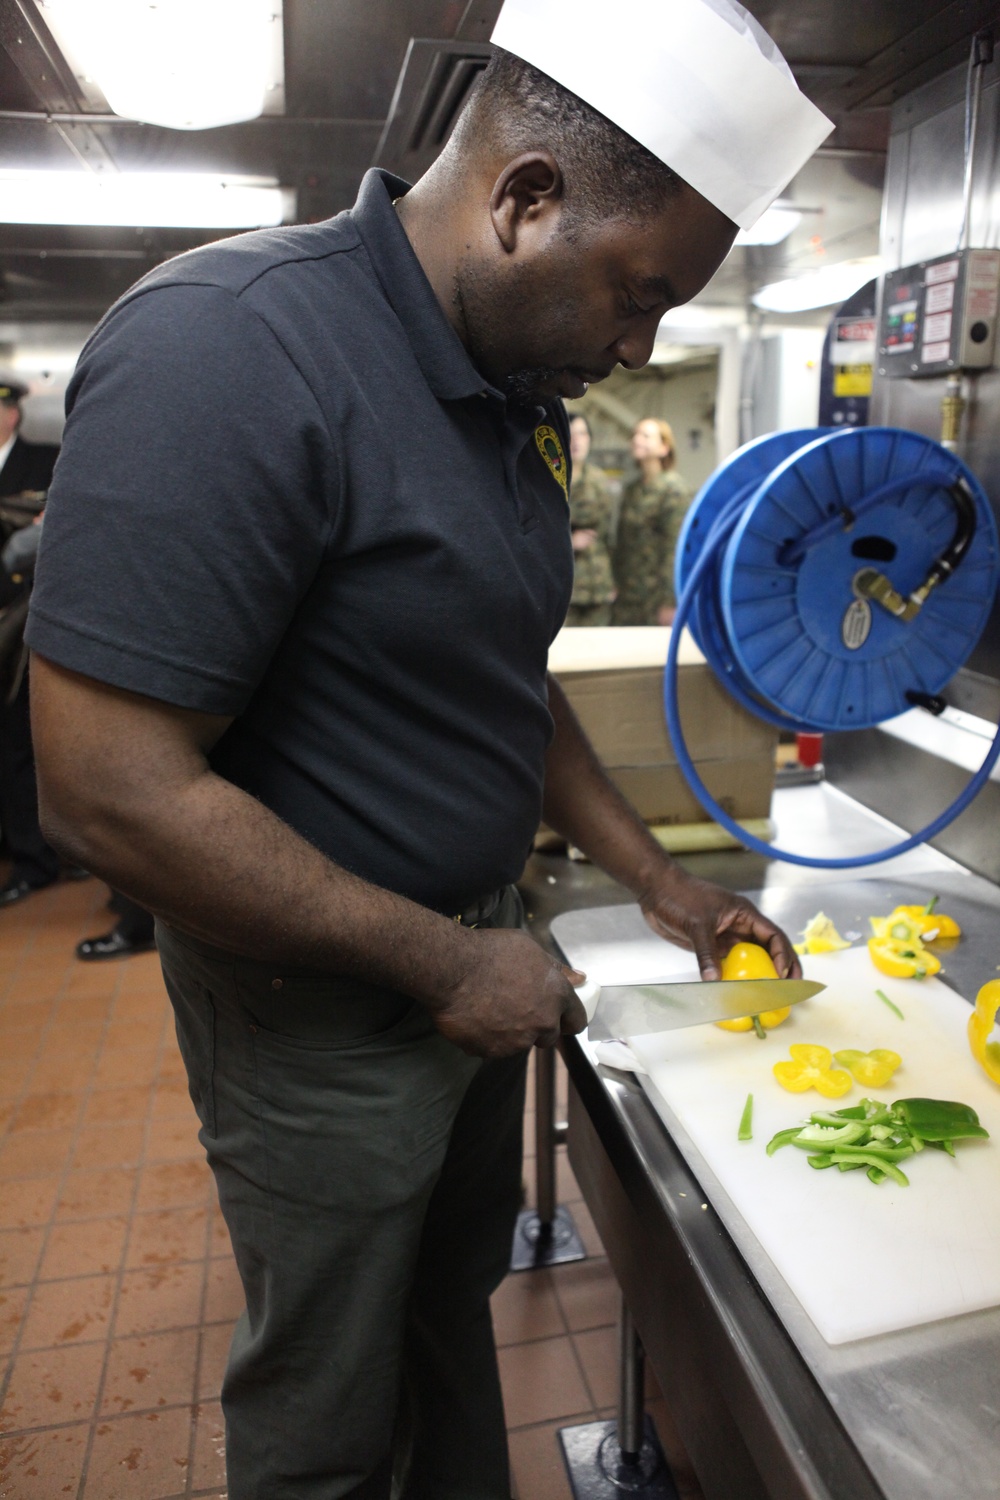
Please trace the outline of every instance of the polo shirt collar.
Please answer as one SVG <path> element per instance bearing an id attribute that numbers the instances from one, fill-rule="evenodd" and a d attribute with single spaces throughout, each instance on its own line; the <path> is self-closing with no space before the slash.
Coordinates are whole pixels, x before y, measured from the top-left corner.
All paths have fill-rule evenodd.
<path id="1" fill-rule="evenodd" d="M 382 169 L 374 168 L 365 173 L 352 216 L 385 295 L 405 331 L 428 385 L 439 399 L 454 400 L 485 394 L 501 398 L 475 367 L 440 304 L 392 206 L 394 200 L 409 191 L 410 184 Z"/>

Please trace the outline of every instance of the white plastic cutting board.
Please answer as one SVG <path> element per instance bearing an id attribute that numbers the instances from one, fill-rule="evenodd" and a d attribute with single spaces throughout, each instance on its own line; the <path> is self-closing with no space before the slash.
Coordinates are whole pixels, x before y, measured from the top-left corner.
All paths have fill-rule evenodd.
<path id="1" fill-rule="evenodd" d="M 970 1006 L 939 980 L 903 981 L 879 976 L 864 947 L 802 960 L 806 976 L 827 984 L 826 992 L 794 1008 L 791 1017 L 762 1043 L 754 1034 L 730 1034 L 711 1026 L 632 1039 L 632 1048 L 655 1086 L 650 1096 L 669 1126 L 679 1124 L 716 1178 L 736 1211 L 829 1344 L 838 1344 L 1000 1304 L 1000 1092 L 971 1059 L 966 1033 Z M 889 1087 L 873 1092 L 885 1100 L 914 1095 L 959 1100 L 974 1106 L 993 1139 L 957 1146 L 957 1160 L 929 1149 L 904 1164 L 911 1186 L 871 1185 L 864 1173 L 815 1172 L 803 1153 L 789 1146 L 768 1159 L 764 1147 L 774 1133 L 804 1120 L 813 1109 L 841 1107 L 865 1096 L 858 1085 L 844 1100 L 827 1103 L 816 1092 L 794 1096 L 778 1086 L 770 1070 L 793 1042 L 819 1043 L 832 1049 L 891 1047 L 904 1061 Z M 753 1141 L 737 1141 L 738 1123 L 748 1091 L 754 1094 Z M 875 995 L 879 987 L 905 1012 L 901 1022 Z"/>

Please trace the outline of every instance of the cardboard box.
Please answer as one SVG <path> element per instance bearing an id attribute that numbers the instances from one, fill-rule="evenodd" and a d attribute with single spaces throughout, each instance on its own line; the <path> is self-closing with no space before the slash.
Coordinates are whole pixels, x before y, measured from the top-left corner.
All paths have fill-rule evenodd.
<path id="1" fill-rule="evenodd" d="M 708 816 L 686 784 L 667 731 L 663 707 L 663 668 L 669 643 L 670 629 L 651 627 L 564 628 L 552 646 L 549 663 L 610 775 L 647 822 L 684 823 L 707 821 Z M 689 752 L 708 790 L 731 816 L 737 819 L 767 817 L 774 785 L 777 731 L 742 708 L 726 691 L 686 632 L 679 653 L 679 705 Z"/>

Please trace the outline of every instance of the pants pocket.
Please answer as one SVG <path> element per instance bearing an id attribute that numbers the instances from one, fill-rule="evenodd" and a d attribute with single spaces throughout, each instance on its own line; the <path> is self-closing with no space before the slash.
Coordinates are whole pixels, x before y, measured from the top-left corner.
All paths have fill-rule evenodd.
<path id="1" fill-rule="evenodd" d="M 216 1058 L 216 1007 L 211 993 L 201 985 L 186 984 L 183 988 L 171 984 L 169 975 L 164 974 L 175 1013 L 177 1039 L 187 1074 L 190 1094 L 197 1113 L 207 1135 L 213 1137 L 217 1134 L 215 1082 Z"/>
<path id="2" fill-rule="evenodd" d="M 269 966 L 237 960 L 234 973 L 237 1000 L 257 1034 L 267 1035 L 280 1047 L 322 1051 L 335 1051 L 361 1047 L 383 1037 L 408 1020 L 420 1007 L 409 997 L 395 991 L 348 978 L 285 970 L 271 970 Z"/>

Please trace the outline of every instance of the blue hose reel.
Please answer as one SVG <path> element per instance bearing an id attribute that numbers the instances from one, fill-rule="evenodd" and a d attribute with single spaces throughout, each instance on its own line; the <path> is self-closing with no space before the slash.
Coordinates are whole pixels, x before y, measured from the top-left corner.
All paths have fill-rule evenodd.
<path id="1" fill-rule="evenodd" d="M 685 778 L 706 810 L 743 844 L 770 857 L 817 868 L 852 868 L 889 859 L 936 835 L 972 801 L 1000 757 L 1000 730 L 982 766 L 953 805 L 919 833 L 876 854 L 831 860 L 784 852 L 749 835 L 722 809 L 703 785 L 684 742 L 677 697 L 677 652 L 685 623 L 723 684 L 744 707 L 780 729 L 809 733 L 870 728 L 917 705 L 928 706 L 969 657 L 988 621 L 1000 577 L 1000 545 L 991 505 L 973 473 L 950 450 L 913 432 L 893 428 L 802 429 L 763 437 L 739 449 L 704 485 L 688 511 L 678 544 L 675 568 L 678 605 L 665 674 L 664 695 L 668 726 Z"/>

